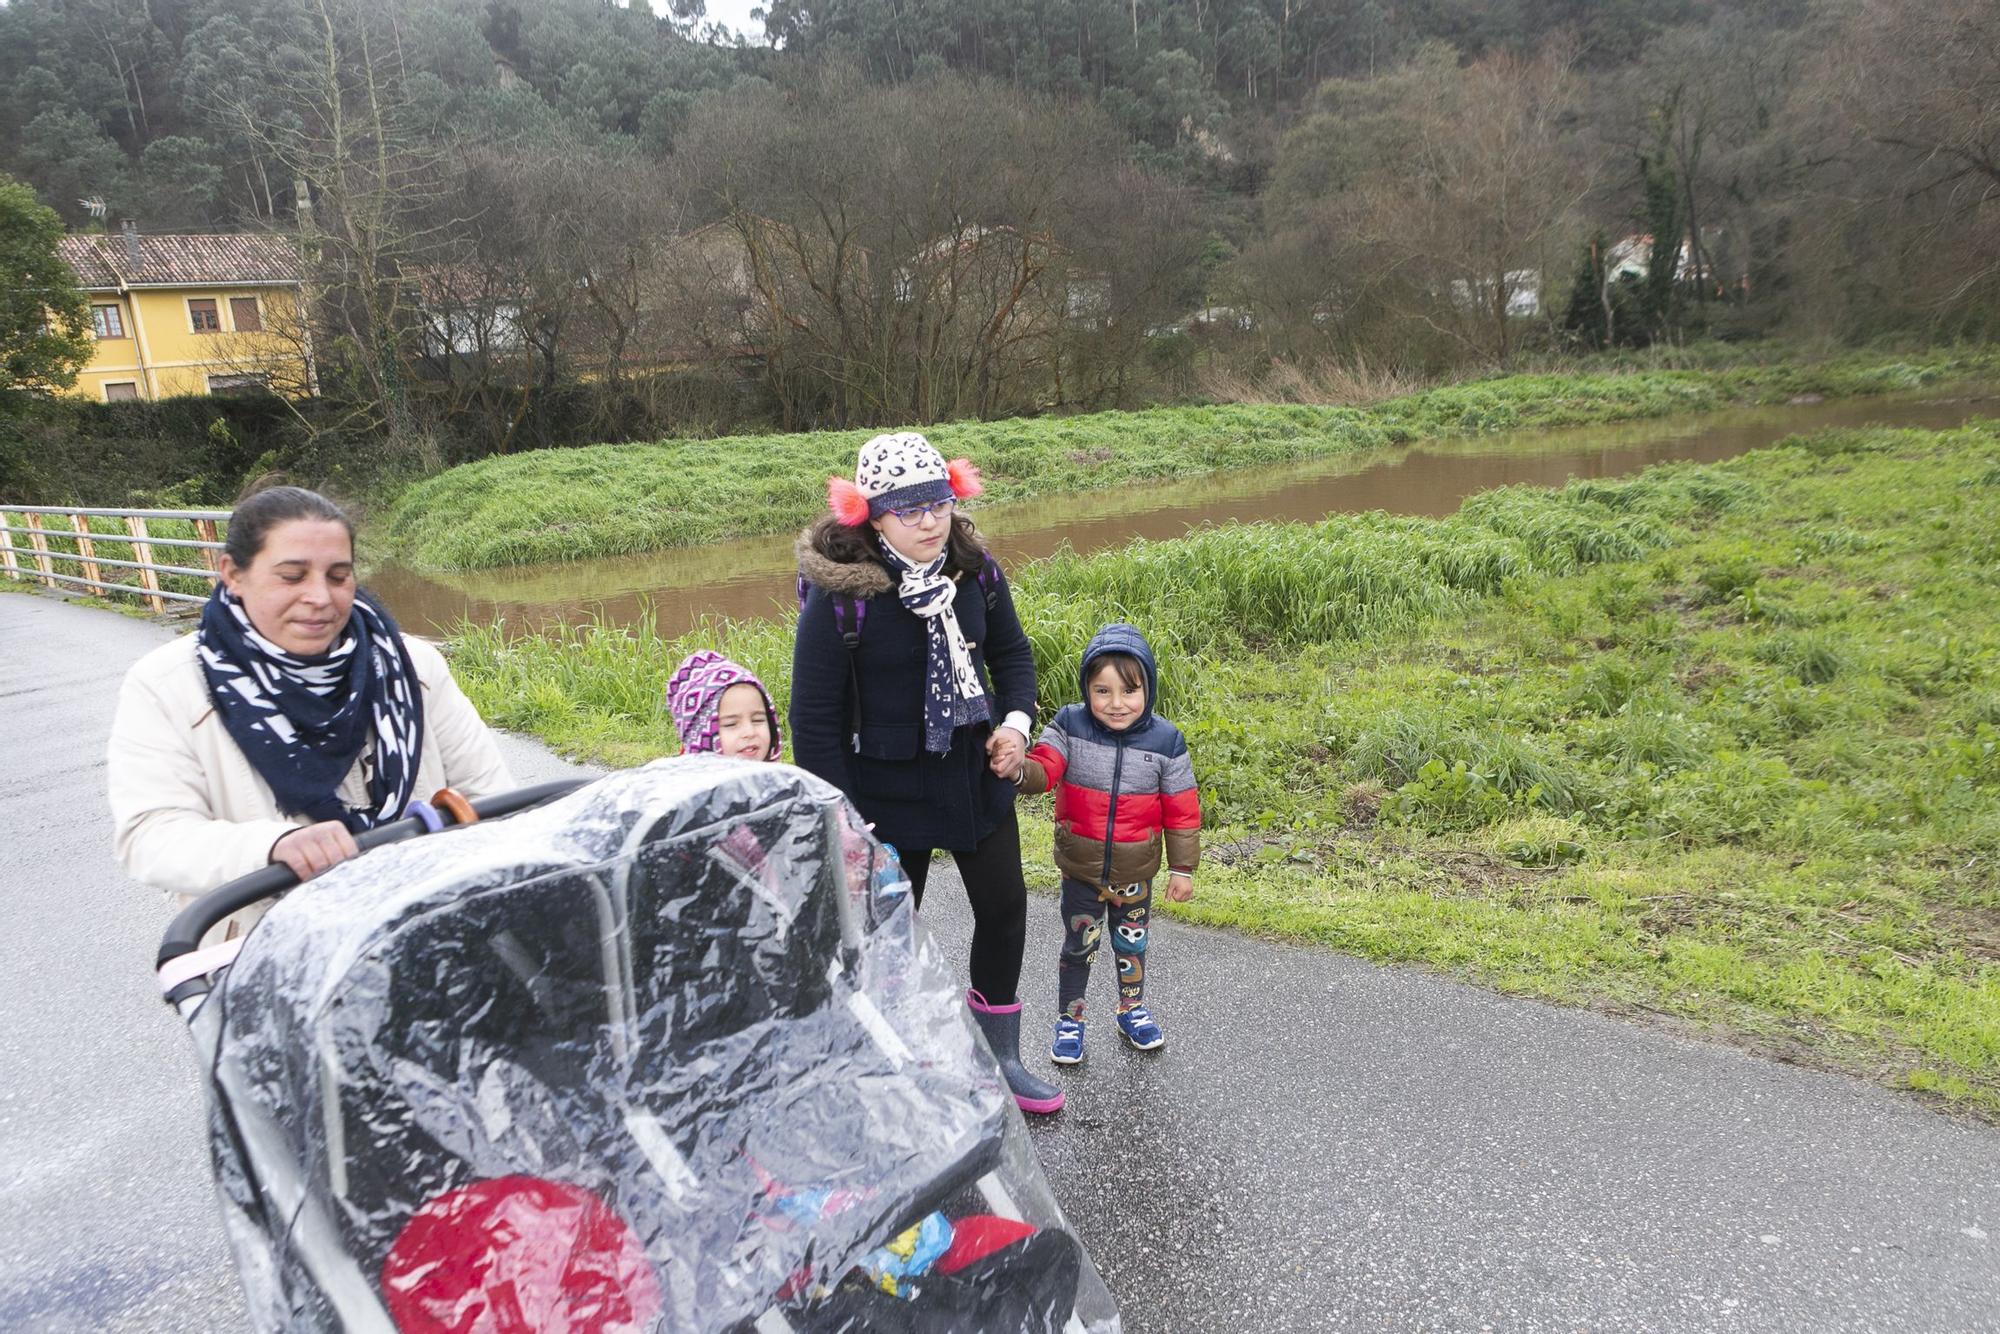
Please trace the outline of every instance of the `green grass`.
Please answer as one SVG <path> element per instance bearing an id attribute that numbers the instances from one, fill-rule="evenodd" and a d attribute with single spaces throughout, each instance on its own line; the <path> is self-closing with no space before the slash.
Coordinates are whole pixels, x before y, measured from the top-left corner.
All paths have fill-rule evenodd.
<path id="1" fill-rule="evenodd" d="M 982 467 L 994 502 L 1110 488 L 1127 484 L 1503 430 L 1592 424 L 1710 410 L 1732 403 L 1781 401 L 1797 394 L 1856 395 L 1908 389 L 2000 372 L 2000 353 L 1981 349 L 1892 359 L 1861 354 L 1805 366 L 1794 362 L 1709 369 L 1521 375 L 1446 386 L 1364 408 L 1257 405 L 1190 407 L 938 426 L 929 433 L 946 455 L 967 455 Z M 368 534 L 372 548 L 404 565 L 432 572 L 620 555 L 794 529 L 823 511 L 825 477 L 851 473 L 853 453 L 869 431 L 663 441 L 538 451 L 466 464 L 409 486 Z"/>
<path id="2" fill-rule="evenodd" d="M 1510 993 L 1670 1018 L 1784 1056 L 1853 1072 L 2000 1120 L 2000 425 L 1945 432 L 1834 430 L 1709 467 L 1669 464 L 1624 481 L 1490 492 L 1443 521 L 1340 516 L 1316 525 L 1240 527 L 1026 567 L 1016 581 L 1050 706 L 1063 702 L 1083 640 L 1104 618 L 1131 618 L 1161 647 L 1163 709 L 1185 728 L 1204 787 L 1208 860 L 1185 918 L 1440 969 Z M 720 643 L 785 695 L 790 625 L 760 621 L 666 642 L 646 630 L 582 629 L 542 642 L 474 630 L 457 642 L 456 670 L 487 717 L 616 764 L 673 750 L 656 696 L 671 664 L 696 643 Z M 1045 798 L 1027 818 L 1030 875 L 1051 884 Z"/>

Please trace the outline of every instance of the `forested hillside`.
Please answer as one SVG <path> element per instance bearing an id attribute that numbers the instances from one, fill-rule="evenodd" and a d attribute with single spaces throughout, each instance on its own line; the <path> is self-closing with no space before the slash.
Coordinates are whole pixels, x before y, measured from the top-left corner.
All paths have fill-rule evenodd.
<path id="1" fill-rule="evenodd" d="M 1544 353 L 1697 338 L 1979 336 L 1991 331 L 2000 251 L 2000 0 L 1499 0 L 771 0 L 764 42 L 725 41 L 694 0 L 663 14 L 593 0 L 13 0 L 0 7 L 0 164 L 81 230 L 133 217 L 144 230 L 309 230 L 323 387 L 390 434 L 440 436 L 445 455 L 767 422 L 784 427 L 1001 416 L 1245 393 L 1313 398 L 1329 366 L 1436 374 Z"/>

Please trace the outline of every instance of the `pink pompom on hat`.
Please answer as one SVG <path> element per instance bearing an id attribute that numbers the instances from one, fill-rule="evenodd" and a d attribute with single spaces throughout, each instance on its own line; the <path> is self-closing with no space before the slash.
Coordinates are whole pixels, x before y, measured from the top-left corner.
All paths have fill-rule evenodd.
<path id="1" fill-rule="evenodd" d="M 748 683 L 756 687 L 763 700 L 770 726 L 771 746 L 766 759 L 776 759 L 780 753 L 781 734 L 777 715 L 767 688 L 750 670 L 712 650 L 700 650 L 685 657 L 666 685 L 666 703 L 686 753 L 712 753 L 717 750 L 719 735 L 719 706 L 722 695 L 733 685 Z"/>
<path id="2" fill-rule="evenodd" d="M 853 482 L 835 476 L 828 479 L 829 508 L 840 523 L 853 527 L 893 510 L 976 496 L 983 490 L 978 469 L 965 457 L 947 462 L 923 435 L 911 431 L 873 436 L 860 448 Z"/>

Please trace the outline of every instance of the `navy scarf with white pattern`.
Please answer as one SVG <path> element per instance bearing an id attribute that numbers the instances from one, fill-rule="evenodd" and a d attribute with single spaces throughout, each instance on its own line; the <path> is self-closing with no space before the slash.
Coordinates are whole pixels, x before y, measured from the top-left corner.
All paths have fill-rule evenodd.
<path id="1" fill-rule="evenodd" d="M 259 776 L 270 786 L 281 811 L 317 822 L 338 820 L 354 833 L 401 817 L 413 793 L 425 729 L 418 675 L 399 630 L 387 611 L 358 590 L 348 623 L 326 654 L 303 658 L 279 648 L 255 630 L 240 599 L 219 582 L 204 607 L 196 637 L 198 659 L 220 719 Z M 368 807 L 349 807 L 336 792 L 372 737 L 375 759 L 367 781 Z"/>
<path id="2" fill-rule="evenodd" d="M 898 596 L 903 606 L 924 621 L 927 633 L 927 663 L 924 711 L 926 750 L 935 754 L 948 753 L 954 728 L 991 718 L 991 707 L 954 610 L 958 584 L 942 573 L 946 557 L 944 553 L 922 565 L 914 564 L 878 533 L 878 543 L 891 568 L 900 577 Z"/>

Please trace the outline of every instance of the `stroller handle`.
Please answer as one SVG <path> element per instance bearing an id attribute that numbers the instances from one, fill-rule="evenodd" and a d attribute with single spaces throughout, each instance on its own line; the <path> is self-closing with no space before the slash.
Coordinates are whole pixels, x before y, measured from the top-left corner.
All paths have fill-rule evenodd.
<path id="1" fill-rule="evenodd" d="M 237 911 L 297 886 L 299 879 L 288 866 L 274 863 L 220 886 L 185 906 L 168 925 L 156 959 L 156 969 L 196 950 L 202 937 L 215 925 Z M 544 783 L 471 801 L 471 809 L 479 819 L 498 818 L 565 796 L 586 785 L 589 780 L 569 779 Z M 354 838 L 360 852 L 420 835 L 433 828 L 424 819 L 412 816 L 364 830 Z M 198 978 L 184 982 L 165 998 L 171 1005 L 207 989 L 204 981 Z M 448 810 L 440 806 L 438 816 L 451 820 Z"/>

